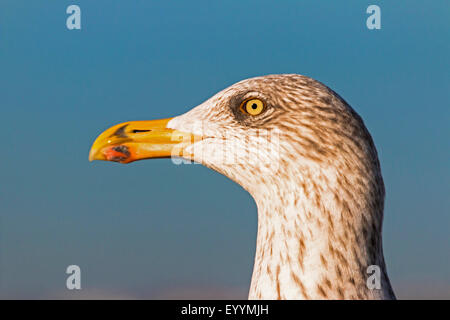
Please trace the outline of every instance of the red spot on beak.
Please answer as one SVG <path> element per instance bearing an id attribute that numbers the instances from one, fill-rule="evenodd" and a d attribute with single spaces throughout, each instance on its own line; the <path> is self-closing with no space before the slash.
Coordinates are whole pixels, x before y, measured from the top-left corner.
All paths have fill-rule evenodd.
<path id="1" fill-rule="evenodd" d="M 113 146 L 103 149 L 103 153 L 108 161 L 120 162 L 124 162 L 125 161 L 130 157 L 130 153 L 128 149 L 128 147 L 121 145 L 119 146 Z"/>

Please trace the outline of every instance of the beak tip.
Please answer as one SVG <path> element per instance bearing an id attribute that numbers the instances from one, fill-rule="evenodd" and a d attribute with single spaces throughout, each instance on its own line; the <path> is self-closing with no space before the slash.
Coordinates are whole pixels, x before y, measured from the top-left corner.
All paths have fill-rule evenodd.
<path id="1" fill-rule="evenodd" d="M 94 148 L 91 148 L 90 153 L 89 151 L 89 155 L 88 159 L 90 163 L 91 162 L 95 160 L 102 160 L 101 153 L 99 154 L 98 150 Z"/>

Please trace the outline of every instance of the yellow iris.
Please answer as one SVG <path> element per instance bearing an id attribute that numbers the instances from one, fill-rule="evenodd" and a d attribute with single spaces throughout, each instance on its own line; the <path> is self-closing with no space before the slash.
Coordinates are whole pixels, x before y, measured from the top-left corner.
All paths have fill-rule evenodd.
<path id="1" fill-rule="evenodd" d="M 247 113 L 253 116 L 259 115 L 264 109 L 264 103 L 259 99 L 251 99 L 244 102 L 242 107 L 241 109 Z"/>

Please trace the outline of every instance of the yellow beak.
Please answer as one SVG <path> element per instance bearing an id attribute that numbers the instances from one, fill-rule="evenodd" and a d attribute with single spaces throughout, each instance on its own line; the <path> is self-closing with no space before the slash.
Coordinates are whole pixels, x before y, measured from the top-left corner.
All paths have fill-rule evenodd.
<path id="1" fill-rule="evenodd" d="M 99 135 L 92 145 L 89 155 L 89 161 L 100 160 L 113 161 L 123 163 L 127 163 L 139 160 L 153 158 L 160 158 L 179 157 L 190 158 L 190 156 L 183 153 L 185 147 L 196 141 L 198 141 L 199 137 L 186 133 L 167 128 L 167 124 L 172 118 L 167 119 L 144 121 L 131 121 L 118 124 L 108 129 Z"/>

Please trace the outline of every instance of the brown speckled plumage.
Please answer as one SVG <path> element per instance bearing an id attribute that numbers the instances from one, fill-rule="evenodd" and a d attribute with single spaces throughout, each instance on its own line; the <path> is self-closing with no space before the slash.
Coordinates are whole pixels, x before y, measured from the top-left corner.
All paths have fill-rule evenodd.
<path id="1" fill-rule="evenodd" d="M 185 114 L 175 118 L 169 123 L 169 127 L 187 132 L 198 132 L 211 137 L 195 144 L 194 159 L 234 180 L 245 188 L 255 199 L 258 209 L 258 231 L 254 270 L 249 295 L 250 299 L 390 299 L 395 298 L 387 275 L 383 254 L 381 237 L 384 201 L 384 186 L 377 154 L 373 141 L 361 118 L 340 96 L 324 85 L 312 79 L 298 75 L 271 75 L 241 81 L 224 90 Z M 256 97 L 266 102 L 266 109 L 259 116 L 244 115 L 238 107 L 241 102 L 250 97 Z M 381 289 L 369 289 L 366 284 L 368 275 L 366 271 L 369 265 L 378 265 L 381 269 Z M 261 140 L 250 134 L 260 130 L 279 133 L 277 143 L 267 142 L 261 150 Z M 233 160 L 228 163 L 221 158 L 221 150 L 231 150 L 235 151 Z M 248 161 L 255 158 L 259 161 Z"/>

